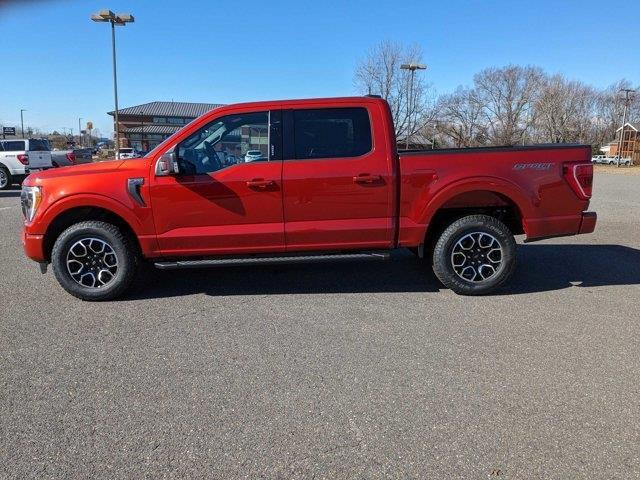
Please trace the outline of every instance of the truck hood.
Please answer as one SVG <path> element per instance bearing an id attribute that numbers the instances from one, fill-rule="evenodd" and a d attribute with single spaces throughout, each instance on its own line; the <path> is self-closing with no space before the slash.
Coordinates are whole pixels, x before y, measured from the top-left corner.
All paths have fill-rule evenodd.
<path id="1" fill-rule="evenodd" d="M 49 179 L 65 177 L 72 177 L 89 174 L 97 174 L 113 172 L 121 166 L 124 160 L 112 160 L 107 161 L 70 166 L 50 169 L 43 171 L 31 174 L 24 180 L 23 185 L 30 186 L 39 185 Z"/>

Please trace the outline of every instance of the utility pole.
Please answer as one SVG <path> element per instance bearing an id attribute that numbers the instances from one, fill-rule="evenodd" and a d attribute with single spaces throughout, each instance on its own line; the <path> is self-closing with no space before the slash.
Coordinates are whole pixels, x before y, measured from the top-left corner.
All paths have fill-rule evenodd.
<path id="1" fill-rule="evenodd" d="M 25 138 L 24 133 L 24 127 L 23 112 L 27 110 L 26 109 L 22 109 L 20 110 L 21 122 L 21 135 L 23 139 Z"/>
<path id="2" fill-rule="evenodd" d="M 623 138 L 626 121 L 628 107 L 630 103 L 631 97 L 631 93 L 635 93 L 635 90 L 631 89 L 622 89 L 619 91 L 625 93 L 624 107 L 623 112 L 623 117 L 621 131 L 618 145 L 617 166 L 618 168 L 620 165 L 620 161 L 622 157 Z M 632 161 L 630 158 L 630 162 Z"/>
<path id="3" fill-rule="evenodd" d="M 412 133 L 412 119 L 414 104 L 414 94 L 413 90 L 415 71 L 418 70 L 426 70 L 427 66 L 423 64 L 409 63 L 411 64 L 402 64 L 401 67 L 402 70 L 408 70 L 411 72 L 410 77 L 407 106 L 407 131 L 405 137 L 405 148 L 409 150 L 409 145 L 410 137 Z"/>
<path id="4" fill-rule="evenodd" d="M 83 147 L 83 142 L 82 135 L 81 130 L 82 132 L 81 126 L 81 122 L 82 118 L 80 116 L 78 119 L 78 130 L 80 147 Z"/>

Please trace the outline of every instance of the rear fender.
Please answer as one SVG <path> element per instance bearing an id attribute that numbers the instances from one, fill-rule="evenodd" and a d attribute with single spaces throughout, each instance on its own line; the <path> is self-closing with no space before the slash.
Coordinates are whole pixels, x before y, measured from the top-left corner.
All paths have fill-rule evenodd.
<path id="1" fill-rule="evenodd" d="M 532 216 L 535 205 L 540 202 L 534 194 L 528 194 L 515 184 L 506 180 L 494 177 L 473 177 L 445 185 L 438 190 L 431 198 L 419 216 L 418 223 L 424 226 L 423 238 L 425 238 L 428 228 L 429 223 L 438 210 L 444 206 L 452 199 L 462 194 L 479 191 L 486 191 L 499 194 L 509 199 L 518 208 L 520 216 L 523 220 L 528 217 Z M 468 207 L 479 207 L 484 205 L 469 204 Z"/>

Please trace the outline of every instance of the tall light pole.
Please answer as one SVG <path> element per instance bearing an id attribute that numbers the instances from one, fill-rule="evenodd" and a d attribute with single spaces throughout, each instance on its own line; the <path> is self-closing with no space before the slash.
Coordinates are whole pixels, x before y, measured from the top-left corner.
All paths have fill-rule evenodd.
<path id="1" fill-rule="evenodd" d="M 91 16 L 91 20 L 98 22 L 109 22 L 111 25 L 112 49 L 113 67 L 114 96 L 115 100 L 115 110 L 114 115 L 115 129 L 115 142 L 116 158 L 119 158 L 119 140 L 118 107 L 117 82 L 116 53 L 115 30 L 115 26 L 124 26 L 128 23 L 134 22 L 134 18 L 132 14 L 124 13 L 114 14 L 111 10 L 101 10 L 101 11 Z"/>
<path id="2" fill-rule="evenodd" d="M 409 63 L 411 64 L 402 64 L 401 67 L 402 70 L 408 70 L 411 72 L 410 76 L 410 80 L 408 96 L 407 109 L 407 131 L 405 141 L 405 148 L 408 149 L 409 145 L 410 134 L 412 134 L 412 117 L 414 104 L 413 92 L 413 88 L 415 72 L 417 70 L 426 70 L 427 66 L 423 64 Z"/>
<path id="3" fill-rule="evenodd" d="M 82 135 L 81 130 L 82 132 L 81 126 L 81 122 L 82 118 L 80 116 L 78 119 L 78 127 L 80 147 L 83 147 L 83 142 Z"/>
<path id="4" fill-rule="evenodd" d="M 26 109 L 22 109 L 20 110 L 21 122 L 21 135 L 23 139 L 25 138 L 24 133 L 24 127 L 23 112 L 27 111 Z"/>
<path id="5" fill-rule="evenodd" d="M 631 89 L 620 89 L 620 92 L 624 92 L 625 94 L 623 117 L 621 130 L 618 147 L 617 163 L 617 167 L 620 167 L 620 162 L 622 155 L 623 137 L 624 133 L 624 129 L 626 122 L 627 110 L 630 103 L 631 97 L 631 93 L 635 93 L 635 90 Z M 632 160 L 630 158 L 630 165 Z"/>
<path id="6" fill-rule="evenodd" d="M 141 117 L 141 139 L 140 143 L 141 147 L 141 151 L 145 151 L 146 150 L 144 146 L 144 115 L 143 111 L 140 111 L 139 114 Z"/>

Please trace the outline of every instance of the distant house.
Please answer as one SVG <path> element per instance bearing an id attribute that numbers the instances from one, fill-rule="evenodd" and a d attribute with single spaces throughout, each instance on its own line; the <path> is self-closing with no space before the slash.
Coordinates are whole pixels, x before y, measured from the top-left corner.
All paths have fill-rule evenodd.
<path id="1" fill-rule="evenodd" d="M 133 147 L 139 150 L 147 151 L 152 149 L 192 120 L 213 109 L 221 106 L 221 104 L 155 101 L 149 103 L 118 109 L 118 125 L 113 124 L 120 136 L 120 147 Z M 114 110 L 107 114 L 114 116 L 115 123 Z"/>
<path id="2" fill-rule="evenodd" d="M 411 150 L 434 149 L 434 143 L 432 138 L 429 138 L 421 132 L 418 132 L 412 135 L 411 134 L 408 143 L 406 137 L 398 137 L 396 141 L 398 149 L 402 150 L 407 149 Z"/>
<path id="3" fill-rule="evenodd" d="M 618 156 L 620 137 L 622 134 L 622 143 L 621 158 L 631 158 L 634 163 L 640 163 L 640 133 L 637 127 L 630 123 L 626 123 L 623 127 L 618 128 L 616 135 L 617 139 L 611 142 L 601 149 L 605 154 L 612 156 Z"/>

